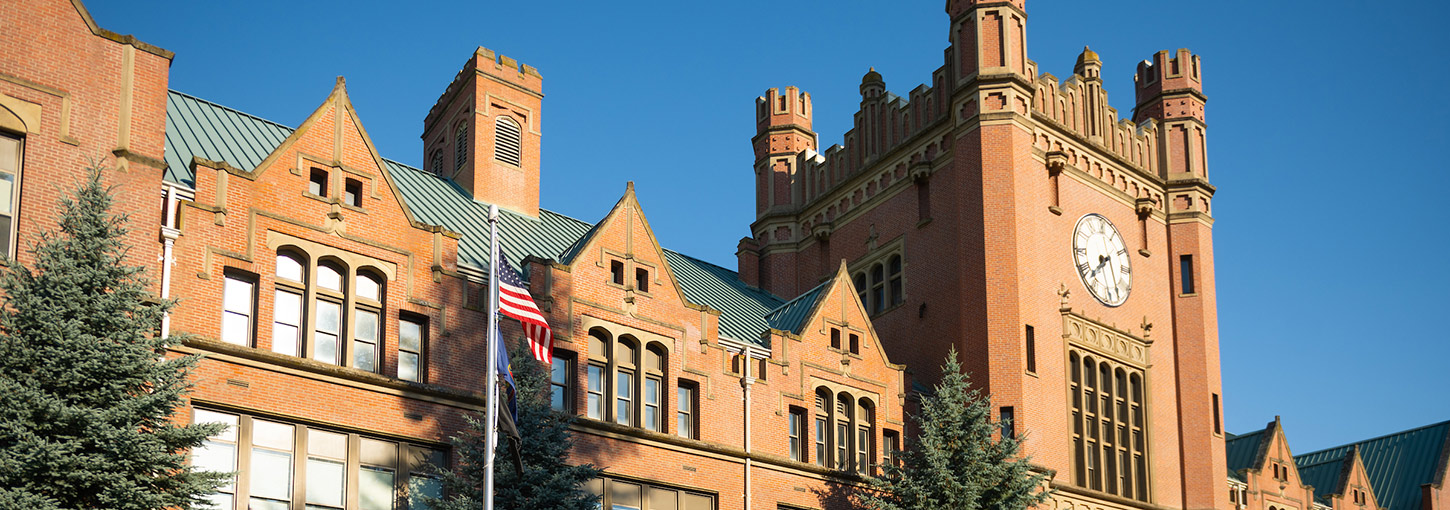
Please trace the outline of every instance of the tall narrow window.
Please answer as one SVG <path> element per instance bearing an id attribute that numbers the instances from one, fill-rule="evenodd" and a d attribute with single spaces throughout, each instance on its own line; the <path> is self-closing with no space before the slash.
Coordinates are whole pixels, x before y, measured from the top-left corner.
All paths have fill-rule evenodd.
<path id="1" fill-rule="evenodd" d="M 435 149 L 431 155 L 428 170 L 435 175 L 441 176 L 445 176 L 445 171 L 444 167 L 445 157 L 443 149 Z"/>
<path id="2" fill-rule="evenodd" d="M 1186 254 L 1180 256 L 1181 289 L 1180 294 L 1193 294 L 1195 291 L 1192 255 Z"/>
<path id="3" fill-rule="evenodd" d="M 326 197 L 328 193 L 328 171 L 320 168 L 312 168 L 310 172 L 309 187 L 308 191 L 315 196 Z"/>
<path id="4" fill-rule="evenodd" d="M 495 121 L 496 136 L 495 143 L 495 159 L 506 164 L 517 166 L 521 166 L 522 152 L 522 136 L 519 124 L 512 119 L 505 116 L 498 116 Z"/>
<path id="5" fill-rule="evenodd" d="M 861 305 L 869 311 L 868 295 L 869 289 L 865 272 L 857 272 L 853 278 L 853 282 L 858 292 Z"/>
<path id="6" fill-rule="evenodd" d="M 343 202 L 354 207 L 362 207 L 362 183 L 356 179 L 345 179 L 343 197 Z"/>
<path id="7" fill-rule="evenodd" d="M 194 409 L 193 423 L 220 423 L 226 425 L 226 429 L 206 439 L 201 446 L 192 450 L 191 463 L 197 470 L 227 473 L 237 472 L 238 446 L 238 434 L 239 416 L 198 409 Z M 233 509 L 236 489 L 236 475 L 227 478 L 225 484 L 218 488 L 218 492 L 209 496 L 209 500 L 214 507 L 224 509 Z"/>
<path id="8" fill-rule="evenodd" d="M 331 263 L 318 264 L 316 275 L 317 288 L 315 304 L 316 314 L 311 347 L 313 360 L 331 364 L 341 364 L 340 356 L 343 318 L 342 307 L 342 269 Z"/>
<path id="9" fill-rule="evenodd" d="M 791 406 L 788 421 L 789 453 L 792 460 L 805 462 L 804 428 L 805 424 L 805 410 Z"/>
<path id="10" fill-rule="evenodd" d="M 848 334 L 849 344 L 849 351 L 853 354 L 859 354 L 860 350 L 860 336 L 854 333 Z"/>
<path id="11" fill-rule="evenodd" d="M 678 387 L 677 404 L 677 435 L 688 438 L 698 438 L 696 425 L 697 389 L 696 384 L 690 381 L 681 380 Z"/>
<path id="12" fill-rule="evenodd" d="M 353 341 L 352 350 L 354 367 L 365 371 L 376 372 L 381 368 L 380 336 L 381 326 L 380 320 L 382 307 L 381 298 L 381 278 L 368 273 L 360 272 L 356 275 L 354 287 L 354 300 L 356 307 L 353 313 Z"/>
<path id="13" fill-rule="evenodd" d="M 832 327 L 830 331 L 830 346 L 835 349 L 841 349 L 841 333 L 840 329 Z"/>
<path id="14" fill-rule="evenodd" d="M 1222 434 L 1222 428 L 1220 412 L 1220 399 L 1219 394 L 1215 393 L 1211 395 L 1214 432 L 1216 434 Z"/>
<path id="15" fill-rule="evenodd" d="M 255 283 L 236 275 L 226 274 L 224 280 L 223 312 L 221 338 L 224 342 L 246 346 L 252 345 L 253 318 L 255 301 Z"/>
<path id="16" fill-rule="evenodd" d="M 816 464 L 825 467 L 831 467 L 828 437 L 830 426 L 829 416 L 830 394 L 818 389 L 815 398 L 815 413 L 814 427 L 815 457 Z"/>
<path id="17" fill-rule="evenodd" d="M 610 355 L 610 339 L 608 333 L 599 328 L 589 330 L 589 363 L 586 369 L 586 389 L 587 393 L 586 410 L 586 416 L 593 419 L 602 420 L 606 419 L 606 411 L 608 403 L 606 385 L 608 376 L 607 365 Z"/>
<path id="18" fill-rule="evenodd" d="M 929 181 L 925 179 L 919 179 L 917 183 L 918 215 L 918 221 L 924 221 L 931 218 L 931 207 Z"/>
<path id="19" fill-rule="evenodd" d="M 636 347 L 632 342 L 622 337 L 616 342 L 614 360 L 616 369 L 615 380 L 615 421 L 619 424 L 629 426 L 637 425 L 634 417 L 636 394 Z"/>
<path id="20" fill-rule="evenodd" d="M 872 266 L 871 271 L 871 291 L 870 295 L 871 301 L 869 308 L 871 314 L 875 314 L 884 310 L 885 306 L 885 292 L 884 269 L 883 265 L 878 263 Z"/>
<path id="21" fill-rule="evenodd" d="M 603 367 L 598 365 L 590 364 L 587 372 L 588 391 L 587 414 L 589 418 L 602 420 L 604 415 L 603 374 Z"/>
<path id="22" fill-rule="evenodd" d="M 849 395 L 843 393 L 836 396 L 833 417 L 835 421 L 835 433 L 833 437 L 835 450 L 834 468 L 844 470 L 849 469 L 851 461 L 851 455 L 850 443 L 853 436 L 850 418 L 852 414 L 853 402 Z"/>
<path id="23" fill-rule="evenodd" d="M 293 493 L 293 462 L 292 458 L 295 430 L 293 425 L 253 419 L 252 424 L 252 449 L 250 461 L 250 497 L 249 508 L 258 509 L 289 509 Z"/>
<path id="24" fill-rule="evenodd" d="M 424 367 L 423 348 L 427 334 L 426 320 L 415 316 L 401 316 L 399 320 L 399 343 L 398 378 L 413 381 L 424 381 Z"/>
<path id="25" fill-rule="evenodd" d="M 1000 409 L 999 422 L 1004 436 L 1010 438 L 1015 438 L 1014 408 L 1011 406 L 1005 406 Z"/>
<path id="26" fill-rule="evenodd" d="M 19 179 L 23 157 L 23 145 L 21 139 L 0 132 L 0 255 L 14 257 L 12 250 L 14 235 L 14 221 L 15 207 L 19 200 Z"/>
<path id="27" fill-rule="evenodd" d="M 573 357 L 561 351 L 555 351 L 552 356 L 550 368 L 551 408 L 556 411 L 565 412 L 572 412 L 572 393 Z"/>
<path id="28" fill-rule="evenodd" d="M 636 284 L 635 288 L 640 292 L 649 292 L 650 287 L 649 271 L 643 268 L 636 268 L 635 276 L 636 280 Z"/>
<path id="29" fill-rule="evenodd" d="M 303 306 L 305 290 L 305 263 L 303 258 L 295 253 L 279 252 L 276 257 L 274 308 L 274 323 L 272 339 L 272 351 L 293 356 L 300 356 L 301 338 L 303 327 Z"/>
<path id="30" fill-rule="evenodd" d="M 655 344 L 650 344 L 644 351 L 645 361 L 643 369 L 644 375 L 643 412 L 642 418 L 644 428 L 653 431 L 664 431 L 663 416 L 661 410 L 664 391 L 664 361 L 667 357 L 662 348 Z"/>
<path id="31" fill-rule="evenodd" d="M 460 169 L 467 163 L 468 147 L 468 123 L 465 121 L 459 123 L 455 132 L 455 159 L 454 163 L 455 169 Z"/>
<path id="32" fill-rule="evenodd" d="M 308 454 L 306 462 L 306 508 L 311 509 L 342 509 L 345 501 L 348 440 L 347 435 L 317 430 L 308 430 L 307 445 Z"/>
<path id="33" fill-rule="evenodd" d="M 859 402 L 856 411 L 856 432 L 855 445 L 856 457 L 854 467 L 855 471 L 862 474 L 872 473 L 872 460 L 874 456 L 872 450 L 874 439 L 874 408 L 869 401 L 863 398 Z"/>
<path id="34" fill-rule="evenodd" d="M 891 305 L 901 304 L 904 300 L 904 295 L 902 267 L 902 259 L 900 255 L 894 255 L 889 258 L 888 267 L 890 302 Z"/>
<path id="35" fill-rule="evenodd" d="M 1036 373 L 1035 346 L 1035 332 L 1032 325 L 1025 325 L 1025 345 L 1026 371 Z"/>

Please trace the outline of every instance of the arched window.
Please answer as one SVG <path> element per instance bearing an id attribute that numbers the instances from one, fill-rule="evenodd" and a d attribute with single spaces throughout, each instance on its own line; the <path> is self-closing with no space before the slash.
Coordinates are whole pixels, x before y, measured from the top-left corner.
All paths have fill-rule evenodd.
<path id="1" fill-rule="evenodd" d="M 856 460 L 855 465 L 855 471 L 862 474 L 868 474 L 873 464 L 870 460 L 874 458 L 874 406 L 871 401 L 862 397 L 858 402 L 856 417 L 857 431 L 855 439 Z"/>
<path id="2" fill-rule="evenodd" d="M 429 161 L 428 171 L 439 176 L 446 176 L 444 168 L 445 156 L 442 148 L 438 148 L 433 151 Z"/>
<path id="3" fill-rule="evenodd" d="M 900 255 L 894 255 L 889 258 L 888 267 L 888 272 L 890 299 L 890 305 L 896 305 L 902 303 L 904 299 L 903 291 L 902 268 L 902 260 Z"/>
<path id="4" fill-rule="evenodd" d="M 508 116 L 498 116 L 495 121 L 495 159 L 508 165 L 521 166 L 522 154 L 522 136 L 519 124 Z"/>
<path id="5" fill-rule="evenodd" d="M 863 270 L 862 272 L 858 272 L 854 275 L 853 282 L 858 292 L 861 303 L 863 308 L 870 310 L 869 306 L 868 295 L 869 289 L 867 282 L 866 274 Z"/>
<path id="6" fill-rule="evenodd" d="M 884 269 L 882 264 L 878 263 L 871 267 L 871 304 L 869 309 L 871 314 L 875 314 L 884 310 L 885 306 L 885 292 Z"/>
<path id="7" fill-rule="evenodd" d="M 622 337 L 615 343 L 613 362 L 616 368 L 615 387 L 615 421 L 619 424 L 629 426 L 637 425 L 634 418 L 634 407 L 636 403 L 637 365 L 636 357 L 638 350 L 637 344 L 631 337 Z"/>
<path id="8" fill-rule="evenodd" d="M 818 388 L 815 397 L 815 414 L 813 439 L 815 443 L 815 463 L 824 467 L 831 467 L 829 446 L 830 414 L 832 396 L 826 388 Z"/>
<path id="9" fill-rule="evenodd" d="M 468 126 L 466 121 L 459 123 L 456 129 L 455 136 L 455 170 L 460 169 L 467 163 L 468 147 Z"/>
<path id="10" fill-rule="evenodd" d="M 843 470 L 849 469 L 851 458 L 850 440 L 853 435 L 851 419 L 854 414 L 854 400 L 849 394 L 839 393 L 836 398 L 833 416 L 835 423 L 834 445 L 836 453 L 834 468 Z"/>
<path id="11" fill-rule="evenodd" d="M 344 269 L 336 261 L 325 261 L 318 264 L 316 275 L 316 284 L 314 304 L 315 314 L 312 339 L 312 359 L 331 364 L 341 364 L 341 348 L 340 341 L 343 337 L 343 304 L 346 298 L 342 293 Z"/>
<path id="12" fill-rule="evenodd" d="M 589 330 L 589 356 L 590 362 L 587 369 L 587 398 L 586 415 L 590 418 L 600 420 L 605 419 L 605 406 L 606 402 L 605 381 L 610 350 L 610 335 L 600 327 Z"/>
<path id="13" fill-rule="evenodd" d="M 353 355 L 354 367 L 368 371 L 376 372 L 380 368 L 381 362 L 380 342 L 382 326 L 381 314 L 382 306 L 382 279 L 369 270 L 360 270 L 355 277 L 354 291 L 353 336 Z"/>
<path id="14" fill-rule="evenodd" d="M 272 339 L 272 351 L 292 356 L 299 356 L 302 338 L 304 313 L 303 306 L 306 289 L 305 285 L 306 261 L 300 254 L 290 251 L 279 251 L 276 260 L 276 275 L 274 301 L 274 323 Z"/>
<path id="15" fill-rule="evenodd" d="M 645 352 L 645 361 L 643 369 L 645 373 L 643 399 L 643 425 L 647 430 L 664 432 L 662 417 L 665 414 L 661 411 L 663 395 L 666 395 L 664 382 L 666 353 L 665 349 L 658 343 L 650 343 Z"/>

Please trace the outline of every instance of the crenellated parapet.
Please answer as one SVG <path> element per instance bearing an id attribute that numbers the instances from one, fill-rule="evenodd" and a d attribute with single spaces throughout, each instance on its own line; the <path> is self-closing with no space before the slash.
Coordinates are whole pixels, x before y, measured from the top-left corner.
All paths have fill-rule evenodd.
<path id="1" fill-rule="evenodd" d="M 532 66 L 520 63 L 513 58 L 498 54 L 492 50 L 480 46 L 455 76 L 451 83 L 447 86 L 425 118 L 425 133 L 445 113 L 453 98 L 476 73 L 481 73 L 501 82 L 542 98 L 542 77 L 537 69 Z"/>

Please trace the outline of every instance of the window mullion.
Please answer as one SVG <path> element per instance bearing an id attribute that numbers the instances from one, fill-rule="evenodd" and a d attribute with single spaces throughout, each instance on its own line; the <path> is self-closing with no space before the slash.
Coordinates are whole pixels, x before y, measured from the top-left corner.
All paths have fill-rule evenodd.
<path id="1" fill-rule="evenodd" d="M 237 437 L 237 455 L 236 459 L 238 472 L 234 489 L 235 493 L 233 500 L 234 510 L 247 510 L 251 491 L 250 484 L 252 439 L 252 418 L 247 415 L 239 415 Z"/>
<path id="2" fill-rule="evenodd" d="M 294 433 L 293 446 L 291 459 L 293 465 L 291 506 L 297 507 L 306 505 L 306 483 L 307 465 L 309 454 L 307 427 L 295 423 L 292 428 Z"/>
<path id="3" fill-rule="evenodd" d="M 345 508 L 358 508 L 361 489 L 361 438 L 356 434 L 348 434 L 347 445 L 347 455 L 345 465 L 345 485 L 344 502 Z"/>
<path id="4" fill-rule="evenodd" d="M 306 283 L 303 293 L 302 330 L 299 334 L 300 338 L 299 356 L 305 359 L 314 359 L 317 300 L 318 296 L 317 273 L 317 257 L 309 254 L 303 277 Z"/>

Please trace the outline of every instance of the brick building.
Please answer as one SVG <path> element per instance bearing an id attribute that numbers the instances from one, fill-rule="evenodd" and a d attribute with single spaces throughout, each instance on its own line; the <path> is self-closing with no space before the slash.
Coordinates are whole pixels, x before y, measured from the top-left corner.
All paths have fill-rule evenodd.
<path id="1" fill-rule="evenodd" d="M 13 246 L 52 221 L 57 188 L 89 156 L 110 153 L 134 237 L 133 260 L 154 265 L 159 294 L 183 299 L 162 330 L 192 335 L 177 352 L 204 354 L 187 418 L 235 424 L 195 454 L 196 463 L 240 474 L 217 498 L 220 508 L 405 508 L 408 492 L 436 488 L 424 467 L 452 463 L 446 442 L 483 403 L 484 283 L 492 263 L 512 264 L 524 274 L 555 330 L 555 407 L 579 415 L 575 457 L 607 469 L 591 486 L 610 508 L 681 509 L 838 508 L 836 488 L 870 474 L 902 440 L 910 395 L 930 386 L 948 349 L 955 347 L 1014 433 L 1031 432 L 1027 453 L 1054 475 L 1055 507 L 1104 509 L 1231 508 L 1221 416 L 1210 205 L 1200 60 L 1185 50 L 1158 53 L 1138 66 L 1136 106 L 1129 121 L 1108 105 L 1097 55 L 1086 48 L 1067 79 L 1040 73 L 1026 52 L 1024 1 L 949 0 L 945 63 L 904 98 L 891 94 L 874 69 L 862 79 L 859 111 L 842 147 L 818 148 L 809 94 L 788 86 L 756 99 L 755 163 L 757 218 L 739 244 L 737 272 L 661 247 L 630 185 L 613 208 L 588 222 L 553 213 L 539 204 L 543 90 L 539 71 L 480 47 L 423 117 L 424 168 L 412 168 L 377 154 L 340 78 L 300 126 L 283 126 L 166 87 L 171 53 L 98 28 L 78 0 L 33 0 L 2 15 L 13 29 L 0 36 L 0 178 L 11 186 L 2 218 Z M 486 209 L 491 203 L 504 209 L 501 235 L 508 260 L 488 260 Z M 519 338 L 518 323 L 504 322 L 511 342 Z"/>

